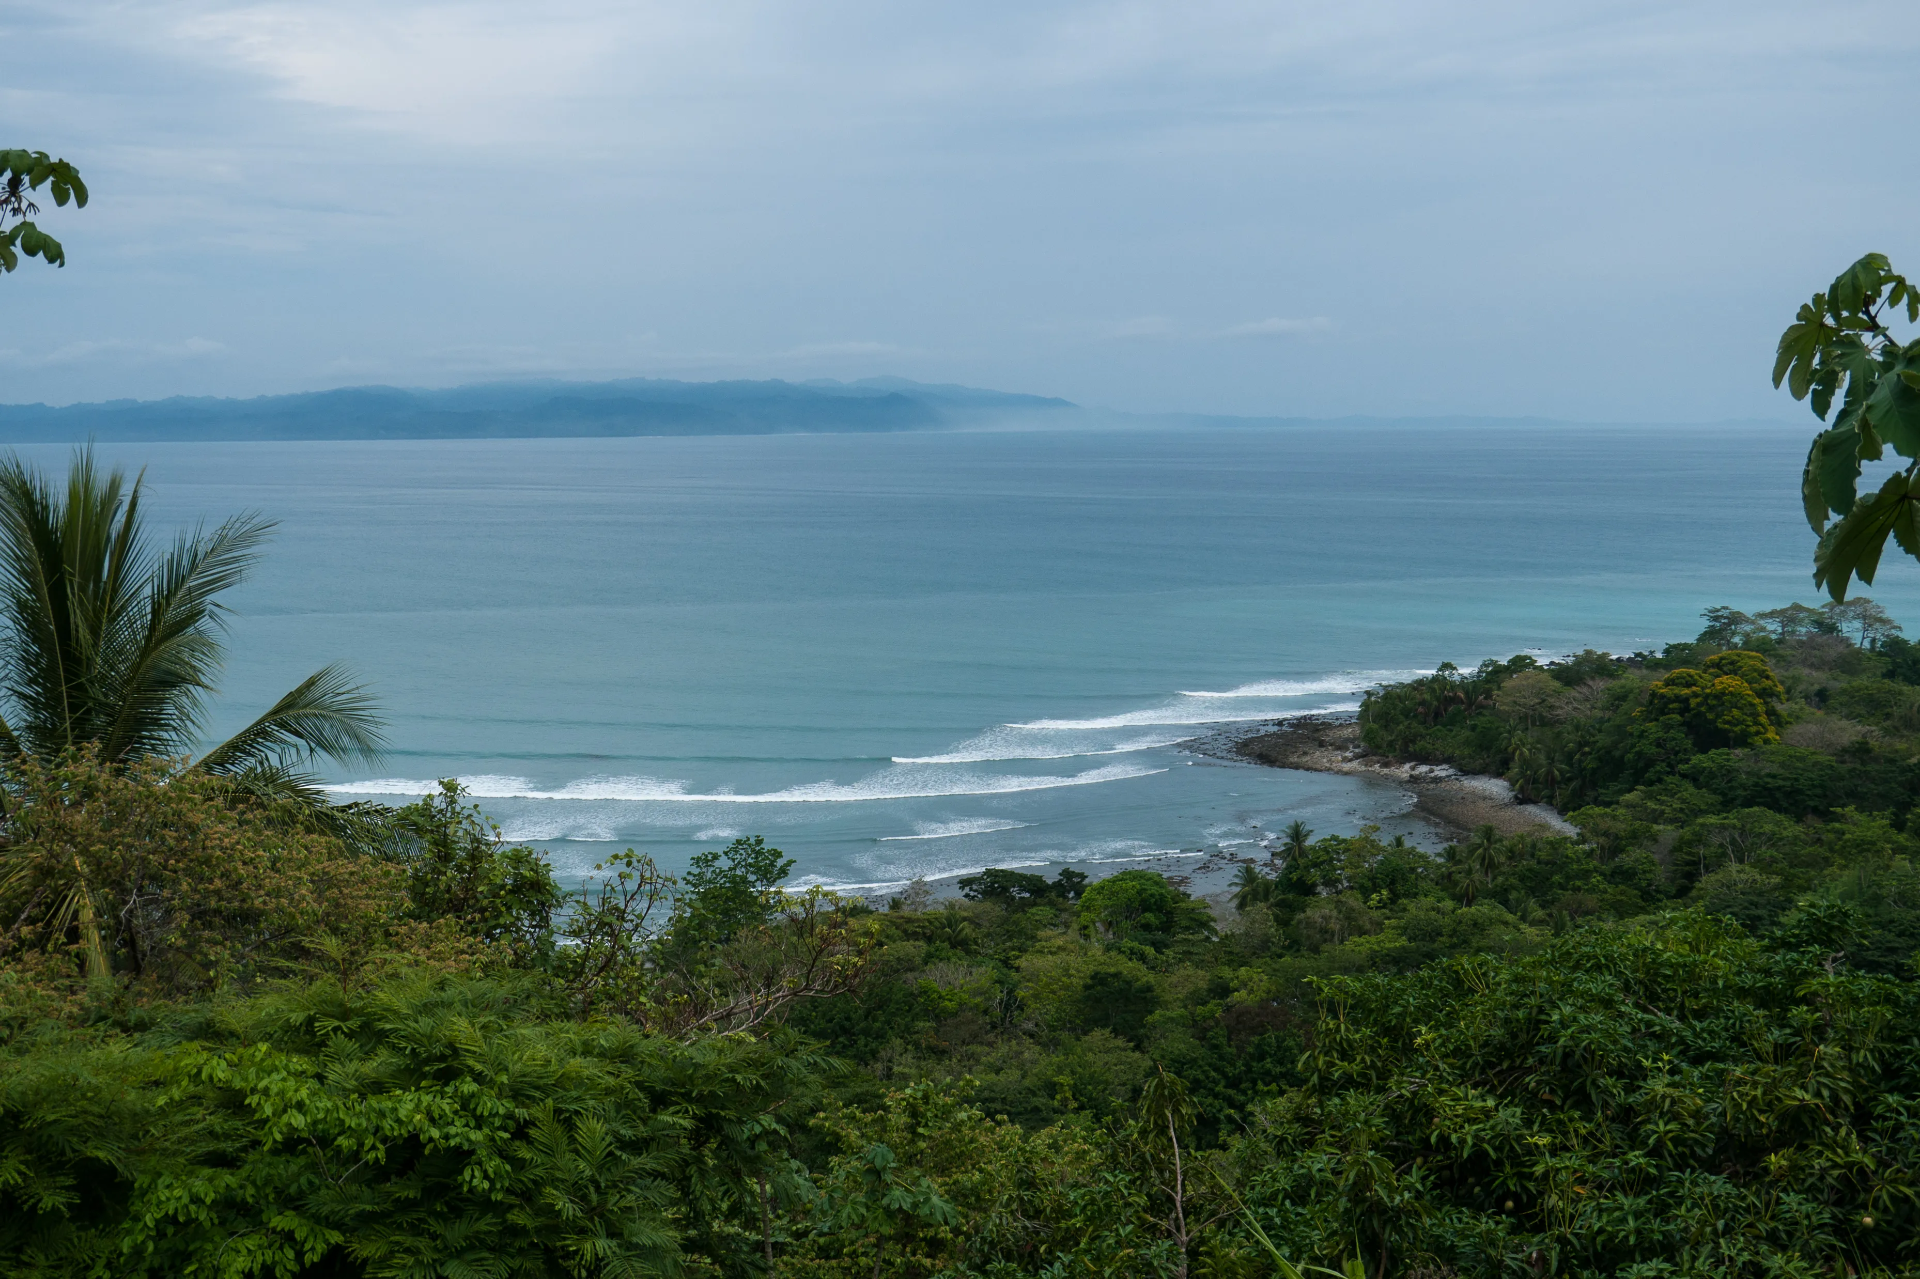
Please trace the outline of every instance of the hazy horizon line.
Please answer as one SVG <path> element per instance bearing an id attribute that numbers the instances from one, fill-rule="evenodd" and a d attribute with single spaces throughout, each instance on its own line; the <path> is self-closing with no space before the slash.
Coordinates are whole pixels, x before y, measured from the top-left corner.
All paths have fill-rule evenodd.
<path id="1" fill-rule="evenodd" d="M 1045 401 L 1097 418 L 1133 419 L 1144 425 L 1158 423 L 1203 426 L 1209 423 L 1295 425 L 1359 423 L 1413 423 L 1624 428 L 1693 427 L 1799 427 L 1785 417 L 1653 418 L 1635 419 L 1562 417 L 1536 412 L 1447 410 L 1398 414 L 1362 413 L 1335 415 L 1284 412 L 1228 414 L 1199 411 L 1135 409 L 1097 403 L 1084 403 L 1042 393 L 949 382 L 929 382 L 882 373 L 853 378 L 728 377 L 700 379 L 639 374 L 618 377 L 584 378 L 548 375 L 494 377 L 438 384 L 383 382 L 349 383 L 313 389 L 245 395 L 177 394 L 152 398 L 119 397 L 99 400 L 45 401 L 0 401 L 0 410 L 39 409 L 52 413 L 90 409 L 128 409 L 187 401 L 226 406 L 316 397 L 359 391 L 422 395 L 485 389 L 602 388 L 631 383 L 709 388 L 731 385 L 784 386 L 807 389 L 842 388 L 980 392 Z"/>

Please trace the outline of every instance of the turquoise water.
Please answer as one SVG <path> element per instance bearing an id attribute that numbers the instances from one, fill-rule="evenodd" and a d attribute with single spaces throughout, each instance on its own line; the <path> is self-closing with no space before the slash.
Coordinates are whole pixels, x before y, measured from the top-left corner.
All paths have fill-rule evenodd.
<path id="1" fill-rule="evenodd" d="M 375 686 L 389 711 L 394 752 L 380 769 L 332 776 L 341 794 L 402 798 L 442 776 L 460 775 L 511 836 L 537 843 L 569 878 L 628 844 L 672 867 L 734 833 L 761 833 L 796 857 L 803 881 L 875 887 L 994 865 L 1200 865 L 1208 852 L 1249 853 L 1295 816 L 1326 832 L 1373 822 L 1420 835 L 1402 792 L 1380 783 L 1236 765 L 1182 748 L 1195 735 L 1290 712 L 1354 706 L 1372 681 L 1518 651 L 1644 647 L 1693 634 L 1702 606 L 1814 602 L 1796 496 L 1801 430 L 1365 427 L 1336 429 L 170 445 L 102 450 L 148 469 L 154 515 L 165 524 L 258 507 L 282 522 L 262 573 L 241 590 L 222 715 L 231 727 L 317 665 L 344 660 Z M 1920 572 L 1891 561 L 1875 598 L 1920 623 Z"/>

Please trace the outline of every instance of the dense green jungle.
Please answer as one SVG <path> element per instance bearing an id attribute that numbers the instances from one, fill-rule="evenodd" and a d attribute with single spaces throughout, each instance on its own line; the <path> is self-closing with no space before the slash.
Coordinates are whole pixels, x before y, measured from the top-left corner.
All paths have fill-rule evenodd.
<path id="1" fill-rule="evenodd" d="M 1364 744 L 1379 755 L 1498 775 L 1565 814 L 1576 834 L 1472 832 L 1440 850 L 1294 827 L 1219 909 L 1144 869 L 1099 879 L 987 870 L 943 902 L 916 888 L 883 905 L 782 889 L 793 863 L 755 838 L 701 854 L 678 882 L 629 851 L 580 892 L 564 892 L 535 851 L 509 845 L 454 785 L 405 808 L 329 804 L 311 766 L 378 756 L 376 708 L 342 669 L 320 669 L 231 738 L 207 749 L 200 734 L 222 654 L 221 594 L 249 572 L 269 525 L 251 516 L 160 542 L 141 527 L 140 484 L 79 454 L 63 482 L 0 462 L 0 1273 L 10 1276 L 698 1276 L 881 1279 L 1046 1276 L 1920 1276 L 1920 825 L 1920 648 L 1866 598 L 1748 615 L 1716 606 L 1698 637 L 1654 652 L 1484 663 L 1373 691 L 1359 711 Z M 1853 485 L 1882 444 L 1920 458 L 1920 346 L 1886 339 L 1880 310 L 1920 296 L 1871 255 L 1801 311 L 1775 373 L 1822 418 L 1804 489 L 1818 579 L 1839 600 L 1854 575 L 1869 583 L 1887 537 L 1920 556 L 1916 463 L 1864 498 Z"/>

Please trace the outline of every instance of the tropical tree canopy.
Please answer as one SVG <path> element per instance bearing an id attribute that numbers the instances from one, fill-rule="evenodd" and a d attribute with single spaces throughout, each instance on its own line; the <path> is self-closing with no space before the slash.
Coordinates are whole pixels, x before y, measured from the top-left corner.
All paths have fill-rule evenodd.
<path id="1" fill-rule="evenodd" d="M 218 597 L 245 578 L 274 524 L 256 514 L 235 515 L 209 533 L 198 527 L 157 548 L 142 525 L 142 478 L 100 469 L 90 449 L 77 453 L 59 489 L 18 457 L 0 464 L 0 750 L 47 760 L 87 748 L 109 765 L 155 756 L 179 757 L 197 753 L 225 651 L 226 609 Z M 381 750 L 380 722 L 369 695 L 338 665 L 312 673 L 237 734 L 199 754 L 196 771 L 237 780 L 254 789 L 319 799 L 306 767 L 320 755 L 344 762 L 371 761 Z"/>

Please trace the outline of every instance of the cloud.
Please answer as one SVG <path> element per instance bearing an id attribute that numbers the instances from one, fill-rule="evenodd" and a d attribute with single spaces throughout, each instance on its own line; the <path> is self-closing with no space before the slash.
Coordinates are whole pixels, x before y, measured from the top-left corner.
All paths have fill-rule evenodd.
<path id="1" fill-rule="evenodd" d="M 1661 419 L 1773 412 L 1766 355 L 1797 302 L 1865 248 L 1920 259 L 1920 228 L 1890 213 L 1920 199 L 1920 173 L 1885 164 L 1877 134 L 1830 128 L 1862 103 L 1905 101 L 1920 25 L 1886 22 L 1883 2 L 1834 0 L 1814 19 L 1794 0 L 1621 0 L 1297 3 L 1239 0 L 1075 0 L 909 5 L 872 0 L 159 0 L 19 0 L 0 6 L 0 37 L 15 54 L 0 100 L 14 135 L 79 162 L 94 200 L 47 220 L 68 250 L 69 269 L 5 282 L 36 348 L 0 351 L 9 399 L 286 391 L 363 377 L 406 383 L 501 374 L 779 376 L 807 367 L 1027 388 L 1122 407 L 1258 413 L 1471 412 Z M 1829 171 L 1869 174 L 1863 192 L 1806 229 L 1805 195 Z M 1312 339 L 1358 328 L 1354 299 L 1379 299 L 1368 337 L 1399 345 L 1395 377 L 1373 377 L 1371 345 Z M 1679 313 L 1718 338 L 1703 354 L 1641 319 Z M 1503 345 L 1536 352 L 1485 377 L 1472 353 Z M 227 351 L 188 352 L 182 331 Z"/>
<path id="2" fill-rule="evenodd" d="M 1292 318 L 1274 317 L 1233 326 L 1222 330 L 1220 336 L 1234 338 L 1256 338 L 1287 337 L 1332 331 L 1336 326 L 1330 318 L 1321 316 L 1306 318 Z"/>
<path id="3" fill-rule="evenodd" d="M 413 135 L 443 145 L 498 145 L 548 136 L 578 102 L 614 74 L 629 43 L 608 6 L 561 4 L 533 6 L 495 3 L 294 3 L 293 2 L 179 5 L 146 36 L 179 55 L 262 77 L 280 98 L 338 111 L 359 124 Z"/>
<path id="4" fill-rule="evenodd" d="M 0 348 L 0 364 L 15 368 L 34 369 L 93 363 L 145 363 L 201 360 L 226 354 L 229 348 L 223 343 L 200 337 L 192 337 L 176 342 L 158 342 L 116 339 L 70 341 L 47 351 L 35 353 L 13 348 Z"/>

